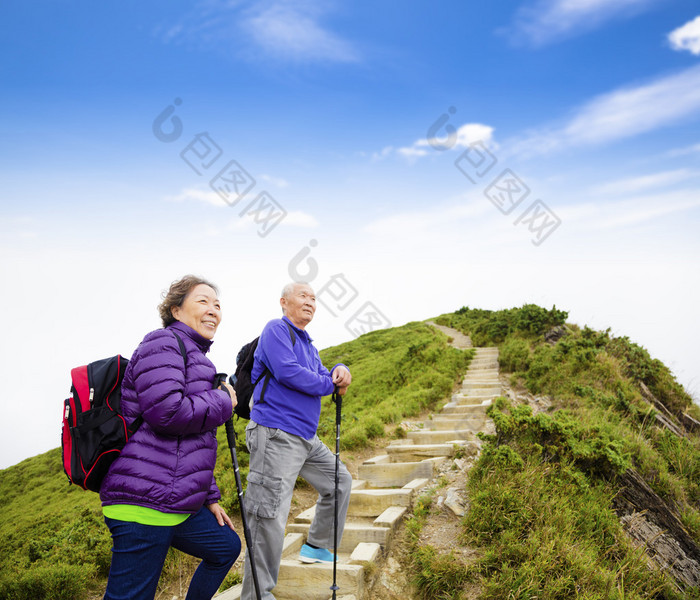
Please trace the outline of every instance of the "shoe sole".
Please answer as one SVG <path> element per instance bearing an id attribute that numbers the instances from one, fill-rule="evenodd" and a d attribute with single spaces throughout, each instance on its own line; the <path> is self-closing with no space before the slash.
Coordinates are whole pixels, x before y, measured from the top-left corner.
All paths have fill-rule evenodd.
<path id="1" fill-rule="evenodd" d="M 333 564 L 333 561 L 323 561 L 323 560 L 304 557 L 300 557 L 299 559 L 301 563 L 310 564 L 318 563 L 321 564 L 329 564 L 329 565 Z"/>

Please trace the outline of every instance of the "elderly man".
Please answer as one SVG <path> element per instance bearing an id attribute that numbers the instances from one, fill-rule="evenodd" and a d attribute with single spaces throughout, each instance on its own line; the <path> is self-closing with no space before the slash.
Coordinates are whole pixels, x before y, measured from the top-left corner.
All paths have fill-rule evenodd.
<path id="1" fill-rule="evenodd" d="M 251 378 L 256 383 L 250 422 L 246 429 L 246 440 L 250 455 L 250 465 L 245 502 L 262 600 L 275 600 L 272 591 L 277 582 L 286 523 L 296 480 L 300 475 L 319 492 L 314 519 L 310 527 L 306 544 L 302 546 L 299 559 L 307 563 L 333 563 L 333 528 L 334 518 L 335 456 L 316 436 L 319 420 L 322 396 L 331 394 L 336 386 L 343 395 L 351 382 L 351 375 L 346 365 L 336 364 L 330 372 L 323 365 L 309 335 L 305 329 L 315 315 L 316 303 L 314 292 L 308 284 L 297 282 L 284 287 L 280 301 L 283 317 L 269 322 L 262 331 L 255 354 Z M 345 466 L 340 464 L 338 493 L 338 541 L 342 535 L 350 497 L 351 477 Z M 241 600 L 253 600 L 256 595 L 248 559 L 245 568 Z"/>

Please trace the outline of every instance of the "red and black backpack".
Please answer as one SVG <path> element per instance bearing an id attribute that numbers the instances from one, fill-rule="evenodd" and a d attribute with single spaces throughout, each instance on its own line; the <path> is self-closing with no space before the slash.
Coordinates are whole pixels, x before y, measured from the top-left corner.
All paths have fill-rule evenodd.
<path id="1" fill-rule="evenodd" d="M 119 455 L 122 449 L 142 423 L 142 416 L 138 417 L 131 426 L 127 427 L 126 421 L 121 412 L 121 385 L 128 362 L 121 354 L 72 369 L 70 397 L 64 401 L 62 436 L 62 452 L 63 468 L 70 482 L 88 490 L 99 492 L 101 484 L 110 466 Z M 182 339 L 175 333 L 181 353 L 186 365 L 186 353 Z"/>

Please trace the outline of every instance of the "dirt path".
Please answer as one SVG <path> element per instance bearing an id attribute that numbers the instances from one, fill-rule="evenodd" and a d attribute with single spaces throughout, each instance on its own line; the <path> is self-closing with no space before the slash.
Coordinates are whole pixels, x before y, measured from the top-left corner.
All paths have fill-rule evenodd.
<path id="1" fill-rule="evenodd" d="M 460 349 L 465 349 L 473 347 L 471 340 L 468 336 L 457 330 L 445 326 L 439 325 L 432 321 L 426 321 L 426 323 L 440 330 L 453 340 L 449 343 L 454 347 Z"/>

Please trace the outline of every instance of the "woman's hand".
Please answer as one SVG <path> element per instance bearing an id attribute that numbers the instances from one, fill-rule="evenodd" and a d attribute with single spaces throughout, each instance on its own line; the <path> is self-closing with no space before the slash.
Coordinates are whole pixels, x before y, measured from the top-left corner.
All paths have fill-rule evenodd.
<path id="1" fill-rule="evenodd" d="M 233 530 L 235 531 L 233 524 L 231 520 L 224 510 L 217 502 L 207 505 L 207 507 L 215 516 L 217 521 L 220 526 L 224 526 L 226 524 Z"/>
<path id="2" fill-rule="evenodd" d="M 231 398 L 232 402 L 232 407 L 235 408 L 237 404 L 237 397 L 235 392 L 233 388 L 230 384 L 225 381 L 222 381 L 219 389 L 225 389 L 228 393 Z"/>

